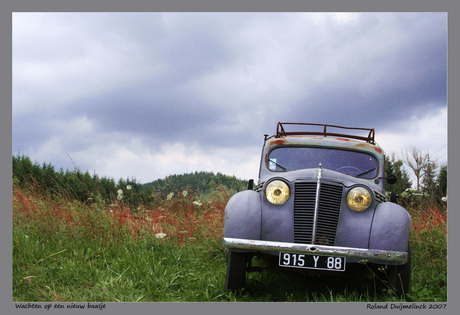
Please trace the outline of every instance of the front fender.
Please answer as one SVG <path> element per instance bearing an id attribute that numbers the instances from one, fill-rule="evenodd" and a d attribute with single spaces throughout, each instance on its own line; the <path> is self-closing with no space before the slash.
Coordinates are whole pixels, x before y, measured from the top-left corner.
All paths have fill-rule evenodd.
<path id="1" fill-rule="evenodd" d="M 402 207 L 394 203 L 386 202 L 378 205 L 375 211 L 370 237 L 370 249 L 376 249 L 397 251 L 406 252 L 408 251 L 408 242 L 411 225 L 411 218 L 408 212 Z"/>
<path id="2" fill-rule="evenodd" d="M 225 216 L 224 237 L 248 239 L 253 240 L 260 240 L 261 234 L 261 202 L 259 193 L 251 190 L 246 190 L 233 195 L 228 202 L 225 211 Z"/>

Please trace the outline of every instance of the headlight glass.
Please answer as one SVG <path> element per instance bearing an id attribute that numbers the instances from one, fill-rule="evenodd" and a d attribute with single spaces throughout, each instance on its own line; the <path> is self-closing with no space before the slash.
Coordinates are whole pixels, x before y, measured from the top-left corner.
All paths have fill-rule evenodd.
<path id="1" fill-rule="evenodd" d="M 350 208 L 355 211 L 360 211 L 358 212 L 364 211 L 369 207 L 372 201 L 372 197 L 370 193 L 366 188 L 362 187 L 355 187 L 348 192 L 347 197 L 347 203 Z"/>
<path id="2" fill-rule="evenodd" d="M 289 198 L 290 194 L 289 186 L 284 182 L 280 180 L 276 180 L 271 182 L 267 185 L 267 186 L 265 190 L 265 194 L 268 201 L 273 204 L 276 205 L 281 205 L 285 203 Z"/>

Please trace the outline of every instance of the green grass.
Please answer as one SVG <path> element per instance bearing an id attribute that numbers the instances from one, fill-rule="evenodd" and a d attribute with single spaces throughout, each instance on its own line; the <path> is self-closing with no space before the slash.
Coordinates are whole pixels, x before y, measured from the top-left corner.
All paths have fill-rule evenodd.
<path id="1" fill-rule="evenodd" d="M 447 222 L 446 214 L 442 215 L 438 212 L 434 206 L 429 210 L 423 210 L 414 216 L 415 218 L 410 241 L 413 254 L 412 271 L 412 283 L 411 290 L 408 294 L 409 299 L 415 301 L 447 301 Z"/>
<path id="2" fill-rule="evenodd" d="M 242 292 L 232 293 L 224 290 L 226 268 L 225 251 L 222 245 L 224 210 L 228 196 L 222 194 L 215 201 L 201 206 L 193 204 L 193 197 L 164 201 L 160 207 L 135 213 L 122 204 L 107 206 L 103 209 L 58 197 L 44 197 L 14 186 L 13 193 L 13 284 L 13 301 L 74 302 L 258 302 L 264 301 L 345 302 L 404 301 L 393 296 L 376 295 L 371 286 L 364 286 L 360 283 L 332 278 L 309 278 L 300 274 L 277 271 L 266 271 L 248 274 L 247 287 Z M 413 214 L 414 225 L 410 241 L 413 255 L 412 289 L 406 295 L 406 301 L 447 301 L 446 225 L 439 209 L 433 209 L 430 220 L 426 220 L 426 213 Z M 162 233 L 167 235 L 163 238 L 156 238 Z"/>

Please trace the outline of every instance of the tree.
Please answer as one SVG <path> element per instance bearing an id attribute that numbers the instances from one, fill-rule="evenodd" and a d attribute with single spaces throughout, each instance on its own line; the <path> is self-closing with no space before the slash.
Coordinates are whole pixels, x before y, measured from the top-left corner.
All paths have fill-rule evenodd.
<path id="1" fill-rule="evenodd" d="M 447 191 L 447 165 L 445 164 L 440 167 L 440 168 L 438 176 L 436 180 L 438 193 L 440 196 L 441 197 L 447 197 L 448 192 Z"/>
<path id="2" fill-rule="evenodd" d="M 437 166 L 435 162 L 430 161 L 429 155 L 427 159 L 426 167 L 422 181 L 422 191 L 430 196 L 436 197 L 436 185 L 436 172 Z"/>
<path id="3" fill-rule="evenodd" d="M 403 157 L 405 162 L 413 171 L 416 178 L 416 190 L 420 192 L 420 186 L 421 180 L 425 174 L 429 160 L 429 154 L 422 152 L 415 147 L 407 148 L 405 152 L 403 152 Z"/>
<path id="4" fill-rule="evenodd" d="M 412 183 L 409 176 L 408 172 L 403 168 L 404 164 L 402 160 L 397 158 L 394 153 L 389 157 L 385 155 L 385 171 L 387 175 L 392 174 L 396 176 L 397 180 L 396 184 L 388 184 L 385 180 L 384 187 L 386 191 L 392 191 L 398 194 L 400 194 L 412 186 Z"/>

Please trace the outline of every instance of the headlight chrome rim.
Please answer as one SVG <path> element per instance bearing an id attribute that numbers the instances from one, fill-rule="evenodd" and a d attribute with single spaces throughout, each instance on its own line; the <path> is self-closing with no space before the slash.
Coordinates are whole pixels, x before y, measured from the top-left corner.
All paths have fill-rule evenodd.
<path id="1" fill-rule="evenodd" d="M 272 204 L 277 205 L 281 205 L 287 202 L 290 196 L 290 191 L 289 187 L 284 181 L 280 180 L 274 180 L 267 184 L 267 185 L 265 189 L 265 195 L 267 200 Z"/>
<path id="2" fill-rule="evenodd" d="M 369 190 L 364 187 L 360 186 L 359 186 L 352 188 L 347 194 L 346 201 L 347 199 L 347 204 L 351 210 L 358 212 L 362 212 L 368 209 L 372 203 L 372 195 Z"/>

